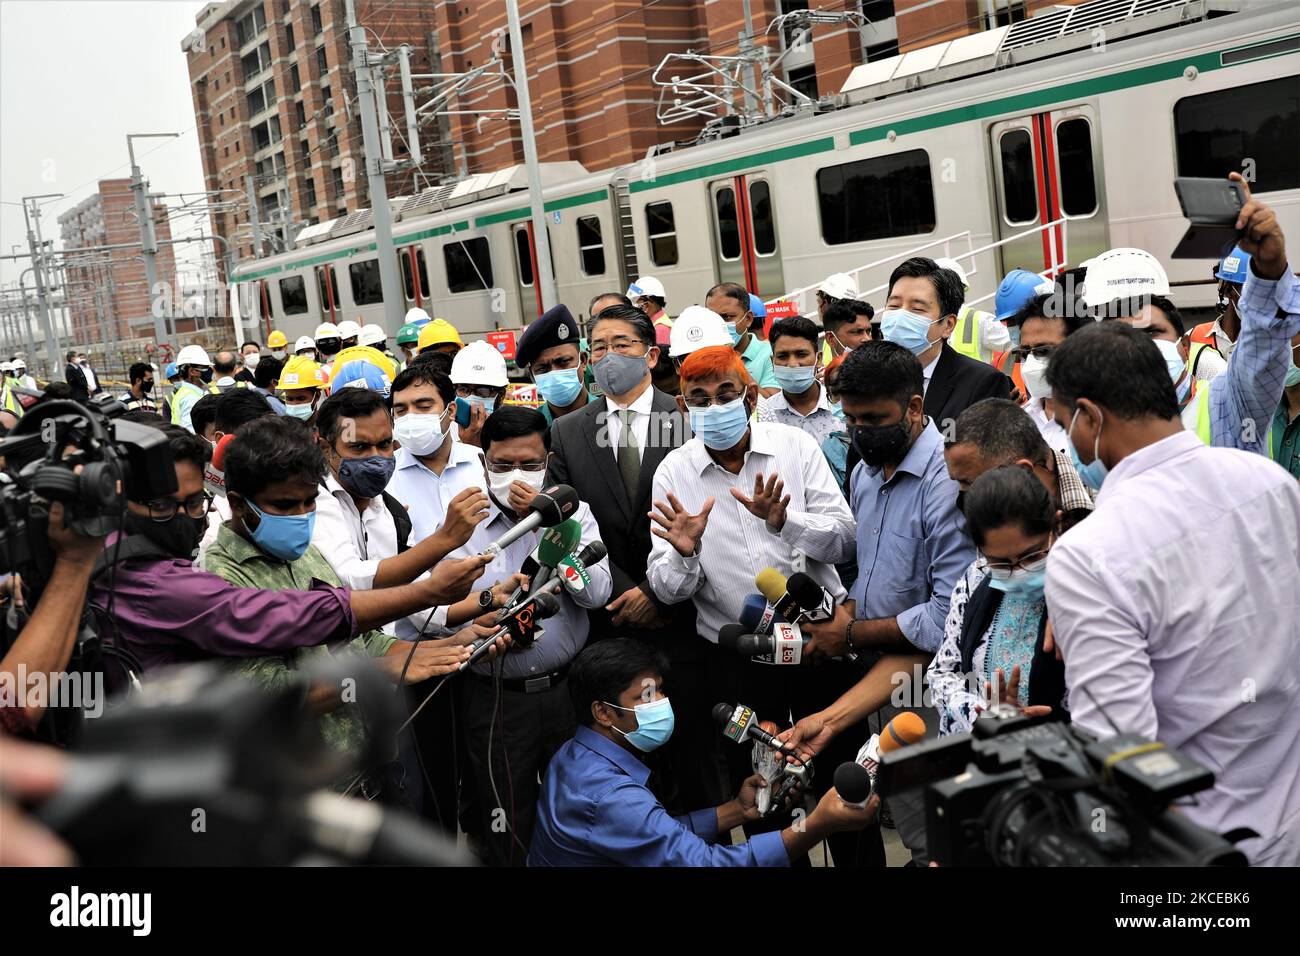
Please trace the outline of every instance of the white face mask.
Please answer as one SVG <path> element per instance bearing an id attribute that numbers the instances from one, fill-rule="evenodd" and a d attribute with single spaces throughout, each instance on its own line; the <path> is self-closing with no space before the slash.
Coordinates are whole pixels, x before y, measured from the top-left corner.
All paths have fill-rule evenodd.
<path id="1" fill-rule="evenodd" d="M 394 438 L 406 449 L 418 457 L 425 457 L 435 454 L 445 442 L 444 422 L 451 409 L 450 407 L 440 414 L 430 413 L 408 413 L 394 421 Z"/>
<path id="2" fill-rule="evenodd" d="M 287 352 L 282 351 L 272 351 L 272 357 L 280 361 L 284 361 Z"/>
<path id="3" fill-rule="evenodd" d="M 504 505 L 508 503 L 510 486 L 514 481 L 519 480 L 539 491 L 544 487 L 545 470 L 535 471 L 527 471 L 520 469 L 515 469 L 505 474 L 497 474 L 489 471 L 487 475 L 491 494 L 499 504 Z"/>
<path id="4" fill-rule="evenodd" d="M 1051 397 L 1051 388 L 1046 381 L 1047 360 L 1034 355 L 1029 355 L 1021 363 L 1021 375 L 1032 401 Z"/>
<path id="5" fill-rule="evenodd" d="M 255 369 L 260 361 L 260 353 L 250 353 L 244 356 L 244 366 L 248 369 Z"/>

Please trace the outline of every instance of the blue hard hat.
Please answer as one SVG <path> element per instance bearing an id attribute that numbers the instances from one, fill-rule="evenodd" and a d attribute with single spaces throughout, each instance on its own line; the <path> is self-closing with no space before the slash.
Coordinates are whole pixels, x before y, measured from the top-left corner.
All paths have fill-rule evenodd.
<path id="1" fill-rule="evenodd" d="M 167 365 L 164 375 L 164 379 L 170 379 L 178 375 L 178 368 L 176 363 L 172 362 Z"/>
<path id="2" fill-rule="evenodd" d="M 362 360 L 354 360 L 335 370 L 330 382 L 330 394 L 336 394 L 340 388 L 350 387 L 365 388 L 386 397 L 390 394 L 392 382 L 388 375 L 375 364 Z"/>
<path id="3" fill-rule="evenodd" d="M 766 311 L 764 303 L 757 295 L 750 293 L 749 298 L 749 304 L 750 310 L 756 318 L 766 318 Z"/>
<path id="4" fill-rule="evenodd" d="M 1245 282 L 1249 269 L 1250 255 L 1239 246 L 1234 246 L 1231 252 L 1222 258 L 1214 274 L 1215 278 L 1234 284 L 1241 285 Z"/>
<path id="5" fill-rule="evenodd" d="M 1037 287 L 1045 281 L 1040 275 L 1023 269 L 1015 269 L 1008 273 L 1000 283 L 995 296 L 995 313 L 998 320 L 1004 322 L 1023 308 L 1035 297 Z"/>

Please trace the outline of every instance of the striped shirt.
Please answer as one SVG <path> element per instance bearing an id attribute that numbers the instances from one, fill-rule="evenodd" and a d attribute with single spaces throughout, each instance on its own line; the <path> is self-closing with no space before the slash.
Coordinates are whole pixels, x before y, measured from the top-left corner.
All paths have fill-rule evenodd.
<path id="1" fill-rule="evenodd" d="M 722 625 L 738 622 L 746 596 L 757 592 L 754 577 L 768 566 L 787 576 L 797 569 L 795 550 L 807 557 L 805 572 L 841 602 L 846 594 L 833 565 L 851 555 L 854 544 L 854 519 L 816 442 L 804 432 L 784 425 L 759 421 L 750 425 L 750 446 L 739 474 L 734 475 L 717 465 L 700 439 L 693 438 L 667 455 L 654 475 L 653 500 L 666 503 L 670 492 L 694 515 L 709 497 L 716 499 L 696 555 L 684 558 L 666 540 L 654 535 L 646 579 L 661 601 L 672 604 L 692 598 L 697 609 L 699 634 L 714 643 Z M 791 496 L 784 527 L 779 533 L 770 530 L 765 521 L 753 515 L 729 493 L 733 486 L 751 498 L 757 474 L 777 475 L 785 482 L 784 493 Z"/>

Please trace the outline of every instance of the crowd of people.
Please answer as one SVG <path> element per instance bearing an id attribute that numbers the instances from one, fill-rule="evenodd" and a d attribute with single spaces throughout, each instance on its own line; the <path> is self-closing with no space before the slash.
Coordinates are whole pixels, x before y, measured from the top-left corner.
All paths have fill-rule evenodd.
<path id="1" fill-rule="evenodd" d="M 114 638 L 146 680 L 165 667 L 216 658 L 274 687 L 322 656 L 368 658 L 404 691 L 411 717 L 384 764 L 337 781 L 339 791 L 410 807 L 493 865 L 803 865 L 820 842 L 836 867 L 885 865 L 881 825 L 894 827 L 916 866 L 930 862 L 920 793 L 850 804 L 834 792 L 830 773 L 898 712 L 932 713 L 930 735 L 965 733 L 992 707 L 1061 718 L 1098 737 L 1131 732 L 1176 748 L 1215 772 L 1215 784 L 1179 812 L 1216 833 L 1251 829 L 1240 845 L 1253 863 L 1300 865 L 1300 294 L 1274 211 L 1252 198 L 1238 219 L 1239 244 L 1217 263 L 1218 319 L 1189 328 L 1159 260 L 1143 250 L 1116 249 L 1048 278 L 1018 269 L 1001 279 L 990 310 L 967 305 L 968 279 L 957 261 L 912 257 L 896 265 L 879 309 L 862 300 L 851 275 L 831 274 L 818 288 L 816 313 L 772 319 L 744 286 L 718 283 L 672 317 L 663 284 L 649 275 L 588 302 L 585 328 L 561 304 L 526 325 L 513 360 L 532 388 L 521 393 L 498 349 L 414 308 L 391 342 L 382 326 L 329 322 L 291 344 L 282 332 L 214 354 L 188 343 L 165 368 L 131 365 L 124 417 L 162 430 L 175 457 L 176 493 L 129 504 L 122 531 L 88 542 L 64 529 L 50 531 L 61 569 L 0 664 L 0 681 L 14 682 L 19 664 L 51 672 L 66 667 L 75 615 L 83 594 L 112 617 Z M 439 694 L 539 574 L 545 528 L 511 534 L 555 484 L 577 493 L 566 551 L 601 554 L 563 587 L 538 639 L 525 647 L 500 636 Z M 803 573 L 827 595 L 826 611 L 801 625 L 801 662 L 792 667 L 746 657 L 718 641 L 727 624 L 754 630 L 756 578 Z M 718 703 L 751 707 L 796 762 L 819 765 L 807 787 L 769 813 L 750 749 L 725 740 L 713 720 Z M 307 700 L 331 745 L 358 754 L 369 731 L 340 687 L 313 685 Z M 103 387 L 76 351 L 46 394 L 84 401 Z M 39 738 L 43 709 L 10 695 L 0 712 L 6 734 Z M 5 386 L 34 387 L 21 362 L 4 366 Z M 29 852 L 0 840 L 11 861 Z"/>

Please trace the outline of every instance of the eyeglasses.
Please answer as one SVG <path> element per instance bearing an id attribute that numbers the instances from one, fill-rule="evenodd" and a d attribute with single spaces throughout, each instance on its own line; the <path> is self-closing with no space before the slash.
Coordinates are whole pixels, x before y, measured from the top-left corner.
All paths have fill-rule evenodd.
<path id="1" fill-rule="evenodd" d="M 1057 346 L 1045 344 L 1030 347 L 1028 346 L 1018 346 L 1010 350 L 1010 354 L 1014 361 L 1018 363 L 1023 361 L 1031 355 L 1041 360 L 1048 360 Z"/>
<path id="2" fill-rule="evenodd" d="M 1025 555 L 1014 561 L 992 560 L 981 554 L 984 560 L 987 569 L 991 572 L 997 572 L 1008 574 L 1018 569 L 1031 570 L 1038 570 L 1032 566 L 1045 561 L 1050 548 L 1044 548 Z"/>
<path id="3" fill-rule="evenodd" d="M 520 470 L 528 472 L 540 472 L 545 470 L 547 466 L 547 460 L 518 463 L 487 462 L 487 470 L 493 474 L 507 474 L 515 470 Z"/>
<path id="4" fill-rule="evenodd" d="M 713 405 L 722 405 L 729 404 L 742 397 L 744 393 L 728 389 L 719 393 L 711 398 L 706 396 L 698 396 L 684 399 L 689 408 L 703 409 Z"/>
<path id="5" fill-rule="evenodd" d="M 596 361 L 611 349 L 616 353 L 626 355 L 636 354 L 636 350 L 644 344 L 640 340 L 628 337 L 618 337 L 608 342 L 604 341 L 592 341 L 590 345 L 592 361 Z"/>
<path id="6" fill-rule="evenodd" d="M 477 397 L 486 399 L 495 397 L 498 393 L 499 389 L 493 386 L 479 385 L 481 386 L 467 385 L 456 385 L 456 394 L 461 398 Z"/>
<path id="7" fill-rule="evenodd" d="M 549 373 L 551 371 L 576 369 L 580 363 L 580 357 L 571 355 L 557 358 L 549 362 L 536 362 L 531 366 L 531 370 L 535 376 Z"/>
<path id="8" fill-rule="evenodd" d="M 165 522 L 171 520 L 176 514 L 179 509 L 184 508 L 186 514 L 193 519 L 199 519 L 205 517 L 209 512 L 213 498 L 212 494 L 203 492 L 188 499 L 182 503 L 172 498 L 162 498 L 153 500 L 147 503 L 151 519 L 156 522 Z"/>

